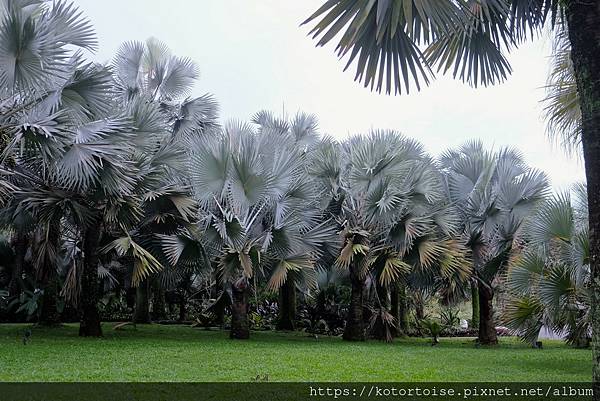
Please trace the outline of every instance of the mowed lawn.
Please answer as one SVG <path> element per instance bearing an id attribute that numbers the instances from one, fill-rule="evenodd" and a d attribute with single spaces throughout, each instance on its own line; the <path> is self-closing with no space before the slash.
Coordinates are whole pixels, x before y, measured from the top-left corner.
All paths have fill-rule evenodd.
<path id="1" fill-rule="evenodd" d="M 442 339 L 437 347 L 430 346 L 426 339 L 404 339 L 388 344 L 372 341 L 364 343 L 347 343 L 338 338 L 321 337 L 317 339 L 302 333 L 253 332 L 250 341 L 234 341 L 229 339 L 225 331 L 209 331 L 182 326 L 138 325 L 136 330 L 130 326 L 118 331 L 112 330 L 113 324 L 104 324 L 104 338 L 78 338 L 77 325 L 67 325 L 54 329 L 34 328 L 29 344 L 23 345 L 23 334 L 28 325 L 0 325 L 0 381 L 251 381 L 258 375 L 267 376 L 270 381 L 589 381 L 591 377 L 591 351 L 571 348 L 557 341 L 544 341 L 544 350 L 532 349 L 513 338 L 503 338 L 499 346 L 491 348 L 476 348 L 472 339 Z"/>

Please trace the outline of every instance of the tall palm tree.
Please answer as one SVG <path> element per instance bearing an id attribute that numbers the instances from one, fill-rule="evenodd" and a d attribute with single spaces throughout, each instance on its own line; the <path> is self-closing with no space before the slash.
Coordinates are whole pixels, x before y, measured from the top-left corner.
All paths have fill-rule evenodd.
<path id="1" fill-rule="evenodd" d="M 134 157 L 141 162 L 145 178 L 143 182 L 144 215 L 135 231 L 136 239 L 158 256 L 162 249 L 153 242 L 153 235 L 171 234 L 180 224 L 187 223 L 195 212 L 190 190 L 185 161 L 189 153 L 186 147 L 194 137 L 217 127 L 218 107 L 210 93 L 193 99 L 188 97 L 199 75 L 197 65 L 189 58 L 173 56 L 165 44 L 152 38 L 143 43 L 135 41 L 122 44 L 112 62 L 115 73 L 116 91 L 123 107 L 129 108 L 136 119 L 140 147 Z M 137 289 L 136 312 L 133 320 L 139 322 L 150 322 L 148 299 L 149 283 L 145 280 Z M 164 206 L 171 209 L 169 225 L 166 221 Z"/>
<path id="2" fill-rule="evenodd" d="M 114 251 L 121 256 L 128 255 L 134 259 L 133 281 L 136 285 L 150 273 L 158 271 L 162 265 L 139 242 L 136 229 L 143 217 L 145 206 L 153 197 L 170 196 L 169 185 L 182 184 L 175 176 L 183 170 L 185 155 L 183 141 L 215 123 L 215 104 L 209 96 L 175 102 L 186 93 L 186 86 L 193 77 L 191 62 L 158 52 L 144 58 L 144 68 L 136 76 L 142 89 L 129 92 L 125 88 L 127 68 L 116 68 L 120 75 L 114 76 L 109 68 L 84 62 L 79 53 L 73 53 L 68 46 L 76 46 L 94 50 L 95 39 L 88 23 L 73 6 L 58 1 L 51 8 L 44 2 L 14 2 L 7 3 L 2 25 L 5 63 L 0 75 L 6 95 L 2 103 L 8 110 L 2 117 L 3 138 L 2 159 L 9 173 L 2 187 L 16 189 L 8 199 L 13 223 L 18 216 L 28 213 L 41 223 L 36 231 L 36 262 L 41 280 L 48 288 L 47 295 L 53 290 L 63 235 L 69 227 L 81 237 L 82 262 L 72 264 L 69 285 L 82 287 L 69 293 L 81 294 L 81 335 L 101 335 L 98 309 L 98 270 L 101 253 Z M 168 67 L 159 81 L 151 81 L 160 74 L 158 64 Z"/>
<path id="3" fill-rule="evenodd" d="M 493 303 L 495 280 L 506 269 L 509 258 L 519 240 L 522 225 L 544 198 L 547 190 L 548 184 L 546 177 L 540 172 L 527 166 L 519 153 L 511 149 L 502 149 L 497 152 L 487 151 L 481 142 L 476 141 L 467 143 L 456 150 L 449 150 L 441 156 L 440 163 L 445 173 L 448 196 L 453 201 L 460 212 L 462 227 L 462 234 L 471 251 L 473 260 L 473 281 L 477 286 L 479 305 L 479 342 L 483 344 L 497 344 Z"/>
<path id="4" fill-rule="evenodd" d="M 305 23 L 319 19 L 311 33 L 320 38 L 317 45 L 323 45 L 339 37 L 337 49 L 339 56 L 348 55 L 347 69 L 353 62 L 357 67 L 356 79 L 379 91 L 385 88 L 386 93 L 408 91 L 411 82 L 415 83 L 417 89 L 431 81 L 434 71 L 446 73 L 451 71 L 453 76 L 476 86 L 494 84 L 505 79 L 512 70 L 504 54 L 530 38 L 545 27 L 555 28 L 557 19 L 561 30 L 564 26 L 569 39 L 576 87 L 579 98 L 581 117 L 581 140 L 588 187 L 592 286 L 592 314 L 594 322 L 600 322 L 600 212 L 600 201 L 596 195 L 600 190 L 600 60 L 596 55 L 600 52 L 600 41 L 588 39 L 600 37 L 600 7 L 597 1 L 560 0 L 508 0 L 504 1 L 458 0 L 433 2 L 420 0 L 358 0 L 331 0 L 324 3 Z M 600 395 L 600 341 L 593 341 L 594 367 L 593 381 L 596 392 Z M 594 338 L 600 331 L 600 323 L 595 323 Z"/>
<path id="5" fill-rule="evenodd" d="M 108 104 L 98 89 L 104 85 L 107 73 L 100 68 L 90 64 L 85 65 L 76 51 L 80 49 L 95 50 L 96 40 L 90 24 L 73 5 L 65 2 L 54 2 L 51 7 L 46 1 L 4 1 L 1 10 L 0 36 L 2 37 L 0 74 L 2 115 L 0 119 L 3 140 L 1 144 L 4 187 L 13 189 L 8 197 L 8 209 L 13 211 L 12 216 L 5 214 L 5 221 L 16 230 L 15 237 L 19 252 L 16 270 L 18 276 L 23 264 L 24 247 L 27 242 L 35 246 L 36 255 L 34 259 L 39 280 L 48 289 L 44 293 L 45 304 L 44 311 L 51 312 L 53 303 L 60 237 L 58 231 L 62 218 L 62 212 L 69 208 L 69 202 L 57 205 L 58 209 L 51 213 L 33 213 L 39 224 L 34 232 L 40 240 L 38 244 L 28 241 L 27 225 L 20 224 L 27 215 L 33 212 L 31 205 L 21 204 L 29 199 L 30 191 L 36 188 L 57 195 L 53 190 L 60 182 L 56 159 L 62 156 L 75 126 L 87 122 L 92 114 L 100 110 L 105 110 Z M 42 316 L 42 320 L 53 320 Z"/>
<path id="6" fill-rule="evenodd" d="M 295 177 L 289 184 L 288 190 L 276 203 L 275 208 L 280 215 L 277 219 L 282 233 L 291 229 L 297 232 L 302 232 L 302 226 L 294 228 L 298 224 L 302 225 L 311 220 L 322 220 L 318 207 L 318 201 L 311 182 L 306 172 L 306 159 L 317 143 L 319 139 L 316 116 L 299 112 L 290 120 L 275 117 L 272 112 L 262 111 L 254 115 L 253 122 L 258 125 L 258 135 L 267 137 L 274 136 L 286 138 L 289 155 L 295 155 Z M 279 286 L 278 318 L 276 326 L 277 330 L 294 330 L 296 317 L 296 287 L 312 288 L 315 284 L 314 274 L 307 276 L 290 269 L 280 269 L 271 279 L 266 288 L 275 288 L 274 284 L 283 278 L 278 274 L 285 274 L 285 280 Z M 331 245 L 337 241 L 332 231 L 325 230 L 319 243 L 312 244 L 316 249 L 327 244 Z M 292 257 L 287 249 L 280 257 L 287 258 Z M 332 227 L 326 223 L 324 227 Z M 317 263 L 317 268 L 322 267 Z"/>
<path id="7" fill-rule="evenodd" d="M 275 129 L 267 114 L 259 113 L 254 120 L 261 124 L 258 132 L 249 124 L 229 122 L 222 130 L 196 137 L 190 162 L 191 181 L 200 211 L 199 225 L 188 234 L 166 238 L 163 247 L 173 264 L 191 254 L 190 248 L 194 247 L 203 253 L 206 265 L 212 265 L 211 259 L 216 261 L 220 281 L 224 283 L 231 300 L 232 319 L 230 337 L 236 339 L 247 339 L 249 335 L 248 305 L 250 289 L 259 274 L 267 278 L 267 287 L 276 291 L 287 282 L 300 280 L 314 287 L 316 274 L 314 269 L 321 243 L 332 236 L 333 228 L 321 219 L 319 209 L 315 207 L 315 196 L 305 179 L 304 161 L 306 148 L 298 146 L 298 137 L 289 129 Z"/>
<path id="8" fill-rule="evenodd" d="M 510 296 L 504 315 L 505 324 L 516 331 L 524 340 L 532 343 L 537 340 L 541 328 L 545 326 L 558 333 L 564 333 L 568 343 L 578 346 L 590 346 L 591 323 L 589 309 L 590 296 L 589 291 L 590 270 L 589 265 L 589 248 L 587 216 L 587 196 L 585 186 L 575 187 L 575 199 L 568 193 L 557 195 L 545 203 L 538 211 L 526 231 L 527 244 L 522 254 L 511 263 L 507 282 Z"/>
<path id="9" fill-rule="evenodd" d="M 318 186 L 323 206 L 338 222 L 341 232 L 343 245 L 335 263 L 338 268 L 348 270 L 352 287 L 351 300 L 343 339 L 353 341 L 366 339 L 363 312 L 363 298 L 367 277 L 374 275 L 379 287 L 388 287 L 415 269 L 428 269 L 437 266 L 443 255 L 454 255 L 450 252 L 451 242 L 443 240 L 443 235 L 451 235 L 452 218 L 441 224 L 446 213 L 440 213 L 444 200 L 441 178 L 433 163 L 425 154 L 421 145 L 393 131 L 374 131 L 367 135 L 352 137 L 341 145 L 327 139 L 322 142 L 311 157 L 309 171 Z M 448 270 L 461 270 L 463 266 L 459 263 L 446 263 Z"/>

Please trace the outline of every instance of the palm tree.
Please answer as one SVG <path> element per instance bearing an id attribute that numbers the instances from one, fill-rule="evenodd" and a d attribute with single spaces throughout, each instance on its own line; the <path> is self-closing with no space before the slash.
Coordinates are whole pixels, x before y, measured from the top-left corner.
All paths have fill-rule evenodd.
<path id="1" fill-rule="evenodd" d="M 140 102 L 131 105 L 125 110 L 116 108 L 122 115 L 82 123 L 77 120 L 61 120 L 63 131 L 54 132 L 58 140 L 51 142 L 48 148 L 55 156 L 53 161 L 44 160 L 44 154 L 33 148 L 31 160 L 19 166 L 20 175 L 27 178 L 14 198 L 16 210 L 30 213 L 45 226 L 37 259 L 41 265 L 50 266 L 43 271 L 55 272 L 59 264 L 58 257 L 61 240 L 68 227 L 82 239 L 80 246 L 83 255 L 81 263 L 73 263 L 69 275 L 74 278 L 69 283 L 71 293 L 81 294 L 81 319 L 80 334 L 86 336 L 101 336 L 100 317 L 97 309 L 98 293 L 98 268 L 103 247 L 107 252 L 114 250 L 121 256 L 128 254 L 135 259 L 133 280 L 136 284 L 150 272 L 160 270 L 160 265 L 153 256 L 133 239 L 131 232 L 142 216 L 143 195 L 152 189 L 161 172 L 168 171 L 181 157 L 181 153 L 161 140 L 161 131 L 150 131 L 145 129 L 157 113 L 146 104 Z M 4 151 L 15 149 L 20 138 L 17 134 Z M 111 236 L 117 238 L 101 247 Z M 32 172 L 23 169 L 27 167 L 36 167 Z M 80 289 L 73 292 L 73 287 L 79 285 Z M 42 277 L 47 282 L 52 276 Z"/>
<path id="2" fill-rule="evenodd" d="M 205 258 L 215 260 L 218 267 L 220 281 L 224 283 L 230 298 L 232 316 L 230 338 L 246 340 L 249 336 L 248 304 L 250 289 L 259 274 L 268 278 L 267 288 L 278 290 L 287 282 L 302 281 L 313 287 L 316 276 L 314 266 L 319 254 L 320 244 L 332 236 L 332 227 L 321 219 L 311 187 L 306 185 L 304 163 L 306 147 L 298 146 L 298 136 L 289 129 L 275 129 L 267 114 L 260 113 L 253 119 L 261 124 L 258 132 L 249 124 L 230 122 L 222 130 L 196 137 L 191 155 L 190 172 L 193 189 L 200 208 L 199 224 L 195 234 L 165 239 L 165 253 L 171 256 L 171 264 L 176 264 L 192 244 L 204 253 Z M 206 265 L 213 264 L 207 260 Z"/>
<path id="3" fill-rule="evenodd" d="M 134 238 L 160 259 L 161 247 L 156 245 L 153 236 L 170 234 L 176 231 L 178 226 L 189 223 L 195 212 L 195 205 L 190 192 L 185 161 L 188 157 L 186 147 L 194 137 L 217 127 L 217 104 L 209 93 L 196 98 L 187 97 L 199 76 L 197 65 L 188 58 L 173 56 L 165 44 L 155 39 L 150 39 L 145 42 L 127 42 L 121 45 L 113 61 L 113 66 L 115 73 L 116 91 L 123 106 L 132 110 L 132 114 L 136 121 L 138 148 L 134 158 L 139 161 L 144 178 L 140 183 L 144 214 L 135 230 Z M 134 321 L 141 323 L 150 321 L 148 300 L 149 282 L 144 280 L 136 289 L 136 306 Z"/>
<path id="4" fill-rule="evenodd" d="M 452 231 L 452 217 L 442 224 L 446 210 L 442 212 L 444 200 L 441 178 L 433 163 L 425 154 L 421 145 L 393 131 L 374 131 L 367 135 L 351 137 L 346 143 L 338 144 L 326 138 L 311 156 L 309 172 L 318 186 L 323 206 L 338 222 L 341 232 L 343 245 L 335 263 L 338 268 L 348 270 L 352 288 L 350 305 L 343 339 L 353 341 L 365 339 L 363 305 L 366 279 L 374 275 L 372 281 L 377 283 L 379 289 L 387 288 L 413 271 L 430 269 L 438 265 L 443 256 L 454 254 L 450 252 L 451 242 L 444 240 L 441 234 L 449 236 Z M 386 310 L 386 296 L 379 290 L 380 316 L 389 322 Z M 447 272 L 461 270 L 461 263 L 446 263 Z"/>
<path id="5" fill-rule="evenodd" d="M 0 57 L 3 61 L 0 70 L 2 115 L 0 119 L 0 128 L 2 132 L 2 147 L 3 188 L 12 190 L 7 199 L 8 209 L 13 211 L 12 216 L 5 214 L 5 221 L 16 230 L 15 237 L 19 252 L 16 268 L 16 277 L 21 273 L 24 251 L 27 242 L 34 246 L 37 275 L 44 288 L 44 311 L 56 316 L 56 312 L 53 308 L 60 236 L 58 232 L 63 212 L 70 207 L 67 201 L 60 205 L 54 212 L 41 215 L 36 210 L 33 214 L 39 223 L 35 231 L 36 243 L 28 238 L 30 225 L 22 224 L 33 211 L 32 206 L 21 203 L 29 201 L 32 188 L 56 194 L 54 188 L 59 180 L 55 158 L 61 156 L 75 125 L 87 120 L 90 114 L 107 108 L 106 99 L 96 97 L 98 87 L 102 85 L 107 74 L 95 66 L 83 64 L 79 55 L 73 49 L 95 50 L 96 40 L 90 24 L 73 5 L 63 2 L 56 2 L 50 7 L 46 1 L 6 1 L 2 8 Z M 42 316 L 42 320 L 53 324 L 56 319 Z M 54 201 L 50 196 L 48 203 Z"/>
<path id="6" fill-rule="evenodd" d="M 544 198 L 548 184 L 546 177 L 540 172 L 527 166 L 519 153 L 511 149 L 502 149 L 497 152 L 486 151 L 481 142 L 475 141 L 467 143 L 456 150 L 450 150 L 442 155 L 440 163 L 445 173 L 448 196 L 456 205 L 459 210 L 462 224 L 462 234 L 471 251 L 473 260 L 473 283 L 477 285 L 479 305 L 479 342 L 483 344 L 497 344 L 493 304 L 495 279 L 506 269 L 509 258 L 519 240 L 522 225 Z"/>
<path id="7" fill-rule="evenodd" d="M 286 137 L 288 154 L 296 155 L 294 178 L 285 194 L 276 203 L 275 208 L 280 215 L 276 224 L 281 227 L 278 232 L 288 231 L 303 233 L 302 225 L 311 220 L 316 221 L 320 219 L 316 195 L 306 172 L 306 157 L 313 150 L 319 139 L 319 135 L 317 130 L 318 124 L 316 116 L 300 112 L 288 121 L 274 116 L 272 112 L 262 111 L 254 115 L 253 122 L 258 125 L 258 135 Z M 285 274 L 285 279 L 279 286 L 278 318 L 276 326 L 277 330 L 294 330 L 296 317 L 296 287 L 312 288 L 316 283 L 311 269 L 311 275 L 299 274 L 294 269 L 278 270 L 279 274 Z M 332 232 L 325 230 L 319 242 L 312 244 L 314 248 L 311 252 L 326 244 L 333 245 L 336 241 Z M 278 275 L 274 275 L 266 288 L 275 288 L 274 284 L 281 279 Z M 279 256 L 284 260 L 293 256 L 287 250 Z M 332 227 L 326 223 L 323 228 Z M 316 231 L 312 231 L 310 235 L 315 235 Z M 316 262 L 316 268 L 322 267 Z"/>
<path id="8" fill-rule="evenodd" d="M 590 294 L 589 246 L 587 216 L 587 196 L 585 186 L 575 186 L 575 197 L 573 201 L 569 193 L 560 194 L 547 201 L 537 212 L 526 232 L 527 244 L 522 254 L 511 263 L 507 282 L 510 294 L 504 317 L 506 325 L 516 331 L 526 342 L 535 343 L 542 327 L 546 326 L 558 333 L 565 333 L 567 342 L 579 346 L 590 346 L 591 323 L 589 311 Z"/>
<path id="9" fill-rule="evenodd" d="M 327 2 L 304 22 L 308 23 L 320 18 L 311 33 L 320 38 L 317 45 L 323 45 L 338 37 L 337 53 L 341 56 L 348 55 L 347 69 L 354 62 L 357 67 L 356 79 L 379 91 L 385 88 L 386 93 L 408 91 L 411 81 L 415 83 L 417 90 L 424 84 L 428 84 L 435 71 L 446 73 L 452 70 L 452 75 L 475 86 L 494 84 L 503 80 L 510 74 L 511 68 L 504 54 L 530 38 L 546 26 L 565 28 L 572 49 L 570 54 L 580 106 L 581 118 L 580 135 L 585 163 L 589 200 L 592 298 L 591 302 L 593 321 L 600 322 L 600 255 L 600 202 L 595 196 L 600 190 L 600 62 L 596 56 L 600 51 L 600 42 L 588 38 L 600 36 L 600 9 L 596 1 L 520 0 L 495 1 L 461 0 L 434 2 L 415 0 L 392 1 L 388 0 L 333 0 Z M 594 365 L 593 379 L 596 390 L 600 393 L 600 341 L 593 341 Z M 600 329 L 597 325 L 593 330 L 595 338 Z"/>
<path id="10" fill-rule="evenodd" d="M 44 298 L 53 294 L 63 240 L 68 230 L 81 237 L 81 262 L 72 262 L 66 294 L 81 294 L 81 335 L 102 335 L 98 311 L 98 271 L 103 253 L 114 251 L 121 257 L 134 258 L 133 281 L 135 286 L 150 273 L 158 271 L 162 264 L 139 243 L 136 229 L 143 217 L 145 206 L 152 197 L 167 196 L 179 207 L 186 204 L 168 190 L 171 186 L 184 184 L 176 176 L 185 164 L 185 139 L 215 124 L 215 105 L 210 96 L 174 102 L 186 92 L 186 86 L 193 77 L 193 67 L 188 60 L 167 57 L 165 52 L 153 52 L 151 57 L 144 56 L 144 68 L 135 75 L 142 89 L 135 91 L 124 90 L 128 70 L 116 62 L 117 77 L 107 67 L 85 63 L 79 54 L 67 50 L 72 45 L 94 50 L 95 42 L 92 30 L 75 7 L 59 2 L 48 8 L 45 2 L 9 2 L 3 10 L 7 16 L 3 21 L 4 43 L 13 45 L 4 48 L 6 64 L 0 75 L 7 95 L 2 104 L 9 109 L 2 117 L 2 128 L 5 133 L 1 158 L 9 174 L 1 187 L 15 189 L 8 198 L 8 210 L 14 210 L 7 220 L 14 226 L 18 216 L 29 214 L 40 223 L 35 231 L 36 265 L 42 285 L 47 287 Z M 157 82 L 147 78 L 151 76 L 157 79 L 159 71 L 156 63 L 169 68 Z M 17 33 L 33 25 L 39 29 L 28 36 Z M 51 302 L 44 302 L 44 309 L 50 310 Z"/>

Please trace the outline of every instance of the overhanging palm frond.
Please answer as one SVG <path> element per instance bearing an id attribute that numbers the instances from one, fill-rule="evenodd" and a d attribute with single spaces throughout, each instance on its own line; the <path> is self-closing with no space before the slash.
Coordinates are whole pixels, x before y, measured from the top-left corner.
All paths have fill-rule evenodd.
<path id="1" fill-rule="evenodd" d="M 322 46 L 341 34 L 336 50 L 340 57 L 350 54 L 345 69 L 356 60 L 357 68 L 355 79 L 360 81 L 367 87 L 375 88 L 380 92 L 383 88 L 389 94 L 392 90 L 396 93 L 409 92 L 412 82 L 419 90 L 422 82 L 428 84 L 431 78 L 430 67 L 417 44 L 422 40 L 429 41 L 443 30 L 450 30 L 464 16 L 455 2 L 439 2 L 419 1 L 415 4 L 411 1 L 380 1 L 362 0 L 358 1 L 343 0 L 339 1 L 328 1 L 305 21 L 303 25 L 320 19 L 310 33 L 315 38 L 320 37 L 316 46 Z"/>
<path id="2" fill-rule="evenodd" d="M 127 103 L 127 113 L 130 117 L 133 130 L 133 136 L 132 141 L 135 146 L 134 151 L 143 154 L 153 154 L 163 141 L 169 137 L 169 128 L 165 117 L 161 111 L 160 106 L 155 102 L 149 101 L 149 99 L 143 96 L 139 96 Z"/>
<path id="3" fill-rule="evenodd" d="M 164 98 L 179 98 L 188 95 L 193 84 L 199 75 L 198 67 L 192 60 L 186 57 L 176 57 L 174 56 L 169 59 L 167 68 L 162 82 L 157 86 L 155 90 L 160 92 Z"/>
<path id="4" fill-rule="evenodd" d="M 531 291 L 532 288 L 541 277 L 543 276 L 545 268 L 545 260 L 543 256 L 533 250 L 529 250 L 522 253 L 510 266 L 508 274 L 508 285 L 513 292 L 524 295 Z"/>
<path id="5" fill-rule="evenodd" d="M 57 188 L 29 187 L 20 189 L 13 195 L 17 206 L 14 212 L 16 216 L 24 212 L 33 214 L 41 222 L 47 223 L 56 220 L 56 216 L 62 216 L 66 214 L 77 224 L 84 227 L 93 221 L 93 213 L 85 199 L 82 199 L 75 194 Z"/>
<path id="6" fill-rule="evenodd" d="M 413 83 L 419 91 L 421 83 L 428 84 L 433 76 L 433 69 L 437 66 L 438 71 L 453 71 L 453 75 L 475 86 L 479 84 L 488 85 L 504 80 L 511 70 L 503 53 L 517 43 L 539 31 L 550 13 L 555 16 L 559 1 L 553 0 L 531 1 L 527 0 L 510 2 L 499 0 L 474 1 L 468 0 L 437 1 L 425 0 L 328 0 L 302 24 L 316 22 L 309 34 L 318 39 L 317 46 L 322 46 L 337 38 L 336 53 L 341 57 L 348 55 L 346 68 L 355 63 L 357 72 L 354 78 L 373 90 L 398 93 L 408 92 Z"/>
<path id="7" fill-rule="evenodd" d="M 492 85 L 504 81 L 511 72 L 511 68 L 503 52 L 503 48 L 509 47 L 513 41 L 509 27 L 510 8 L 500 1 L 466 2 L 462 10 L 464 17 L 458 21 L 453 29 L 443 32 L 431 41 L 425 53 L 429 65 L 437 65 L 437 71 L 445 73 L 451 70 L 454 78 L 458 77 L 464 82 L 476 87 L 480 83 L 485 86 Z"/>

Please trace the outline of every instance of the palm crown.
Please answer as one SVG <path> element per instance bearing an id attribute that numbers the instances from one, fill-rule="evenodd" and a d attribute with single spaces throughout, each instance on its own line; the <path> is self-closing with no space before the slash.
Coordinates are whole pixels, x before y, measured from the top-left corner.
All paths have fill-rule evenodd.
<path id="1" fill-rule="evenodd" d="M 479 341 L 486 343 L 493 343 L 497 342 L 495 327 L 493 321 L 493 307 L 492 300 L 497 278 L 506 271 L 511 254 L 516 253 L 520 250 L 522 239 L 522 228 L 543 200 L 547 191 L 548 183 L 544 174 L 526 165 L 519 153 L 511 149 L 502 149 L 496 152 L 486 150 L 480 142 L 470 142 L 457 149 L 448 151 L 440 158 L 440 163 L 445 173 L 445 186 L 450 200 L 456 204 L 460 217 L 462 234 L 472 254 L 474 286 L 478 287 L 479 304 L 483 306 L 478 312 L 477 304 L 474 309 L 474 319 L 480 318 Z M 474 296 L 473 303 L 478 302 Z"/>
<path id="2" fill-rule="evenodd" d="M 452 209 L 446 200 L 440 175 L 433 161 L 426 156 L 421 145 L 393 131 L 373 131 L 369 135 L 355 136 L 340 145 L 328 139 L 316 148 L 309 164 L 309 172 L 317 184 L 326 211 L 336 219 L 341 229 L 343 246 L 336 260 L 338 268 L 349 269 L 358 301 L 360 292 L 366 278 L 374 274 L 378 285 L 388 287 L 411 276 L 416 282 L 418 277 L 441 277 L 458 281 L 464 280 L 469 274 L 462 245 L 450 240 L 457 226 Z M 358 338 L 362 336 L 362 329 L 358 328 Z M 362 318 L 358 315 L 354 321 L 360 322 Z M 426 280 L 431 284 L 436 280 Z"/>
<path id="3" fill-rule="evenodd" d="M 573 199 L 569 193 L 560 194 L 547 201 L 538 211 L 525 233 L 527 244 L 522 254 L 512 261 L 508 275 L 509 301 L 506 307 L 505 322 L 525 340 L 531 342 L 535 341 L 544 325 L 554 331 L 565 334 L 568 342 L 581 346 L 588 346 L 590 337 L 589 291 L 590 269 L 590 255 L 587 216 L 587 195 L 585 186 L 576 186 Z"/>

